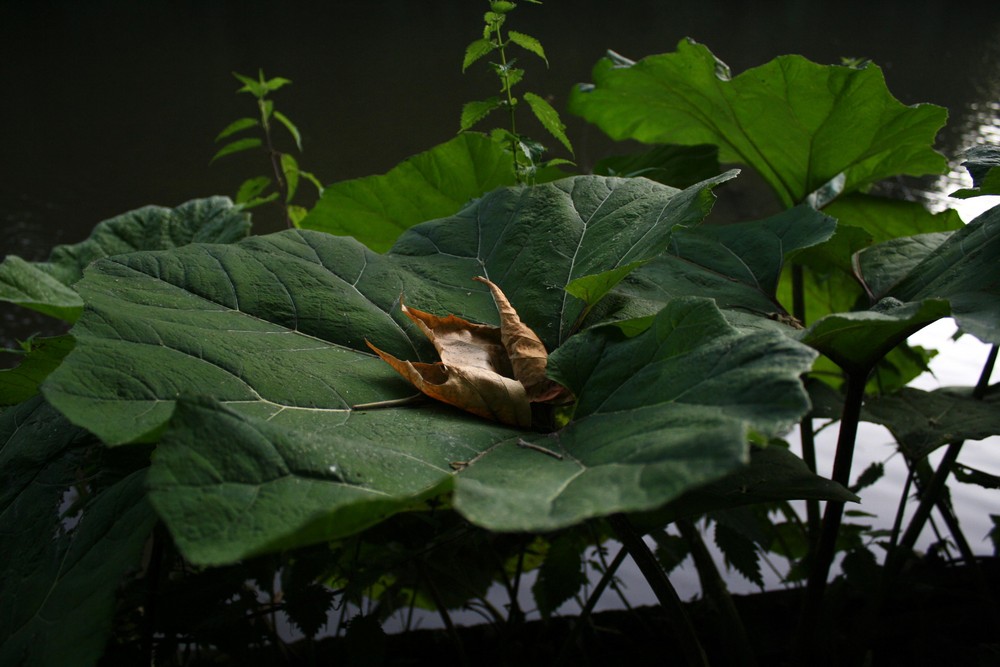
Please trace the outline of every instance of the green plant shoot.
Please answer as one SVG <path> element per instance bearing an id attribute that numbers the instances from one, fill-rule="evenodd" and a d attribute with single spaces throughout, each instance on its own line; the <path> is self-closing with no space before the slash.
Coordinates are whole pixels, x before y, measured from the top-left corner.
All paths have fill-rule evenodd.
<path id="1" fill-rule="evenodd" d="M 281 206 L 286 224 L 290 228 L 296 225 L 307 214 L 307 208 L 292 204 L 301 178 L 311 182 L 321 196 L 323 189 L 322 184 L 312 173 L 302 170 L 294 156 L 276 148 L 273 126 L 274 120 L 285 128 L 293 140 L 298 151 L 302 151 L 301 133 L 295 124 L 284 114 L 276 109 L 270 94 L 291 83 L 289 79 L 281 77 L 266 79 L 263 70 L 259 70 L 258 80 L 234 72 L 233 75 L 244 85 L 236 92 L 250 94 L 257 100 L 258 118 L 246 117 L 237 119 L 224 128 L 215 139 L 217 143 L 224 140 L 230 140 L 213 155 L 212 162 L 224 156 L 250 150 L 263 148 L 269 158 L 275 181 L 267 176 L 258 176 L 247 179 L 240 186 L 235 197 L 236 203 L 247 209 L 273 202 Z M 232 136 L 259 127 L 262 137 L 244 137 L 232 140 Z"/>
<path id="2" fill-rule="evenodd" d="M 573 150 L 558 112 L 546 99 L 532 92 L 525 92 L 519 101 L 512 89 L 523 79 L 524 69 L 515 66 L 518 60 L 508 54 L 512 44 L 542 59 L 548 66 L 548 61 L 543 47 L 539 40 L 529 35 L 512 30 L 503 31 L 508 14 L 516 8 L 516 3 L 508 1 L 493 1 L 484 16 L 483 36 L 467 45 L 462 68 L 463 72 L 475 62 L 495 52 L 500 61 L 490 63 L 501 84 L 499 94 L 484 100 L 469 102 L 463 106 L 460 121 L 460 132 L 467 131 L 495 110 L 506 109 L 508 114 L 508 128 L 495 128 L 491 134 L 492 138 L 511 151 L 515 176 L 518 182 L 534 182 L 535 175 L 540 168 L 572 163 L 564 159 L 541 160 L 547 148 L 538 142 L 518 133 L 516 109 L 522 99 L 542 126 L 572 154 Z M 536 0 L 527 0 L 535 4 L 542 4 Z"/>

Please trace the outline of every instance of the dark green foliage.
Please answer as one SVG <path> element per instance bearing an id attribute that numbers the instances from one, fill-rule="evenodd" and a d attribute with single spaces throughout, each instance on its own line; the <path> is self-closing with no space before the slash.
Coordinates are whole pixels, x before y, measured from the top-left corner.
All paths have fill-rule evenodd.
<path id="1" fill-rule="evenodd" d="M 715 525 L 714 534 L 715 543 L 723 552 L 727 565 L 731 566 L 751 582 L 763 587 L 764 582 L 761 573 L 760 565 L 755 542 L 731 524 L 718 520 Z"/>
<path id="2" fill-rule="evenodd" d="M 27 262 L 14 255 L 7 256 L 0 266 L 0 300 L 11 302 L 69 322 L 75 321 L 83 310 L 83 302 L 72 287 L 82 278 L 84 269 L 93 262 L 101 258 L 143 250 L 168 249 L 192 243 L 231 243 L 247 236 L 250 231 L 250 218 L 224 196 L 189 201 L 173 209 L 156 206 L 147 206 L 115 217 L 97 224 L 88 239 L 77 244 L 56 246 L 47 262 Z"/>
<path id="3" fill-rule="evenodd" d="M 829 564 L 842 552 L 844 578 L 876 618 L 923 524 L 886 534 L 864 523 L 871 515 L 844 506 L 884 479 L 882 463 L 851 473 L 857 421 L 882 422 L 892 431 L 925 496 L 948 518 L 948 478 L 996 490 L 996 475 L 957 462 L 958 441 L 1000 434 L 988 380 L 994 356 L 977 388 L 924 392 L 907 387 L 934 352 L 905 346 L 906 336 L 938 318 L 955 316 L 965 332 L 1000 343 L 1000 207 L 970 223 L 865 192 L 882 177 L 941 172 L 945 161 L 929 144 L 945 117 L 937 106 L 903 106 L 889 95 L 876 65 L 824 66 L 789 55 L 735 76 L 706 47 L 685 40 L 675 52 L 633 62 L 612 54 L 594 69 L 594 84 L 573 92 L 572 108 L 613 135 L 660 145 L 641 155 L 602 161 L 599 174 L 558 178 L 539 144 L 517 133 L 513 111 L 522 103 L 569 152 L 572 146 L 555 109 L 539 94 L 512 95 L 524 74 L 512 52 L 549 63 L 540 41 L 507 25 L 516 3 L 495 1 L 463 58 L 463 69 L 492 57 L 500 94 L 464 107 L 460 135 L 384 174 L 332 185 L 309 214 L 291 204 L 300 179 L 316 180 L 273 144 L 274 122 L 301 151 L 301 133 L 269 98 L 289 80 L 236 76 L 258 104 L 259 117 L 238 119 L 220 132 L 217 157 L 265 147 L 275 175 L 246 180 L 237 197 L 243 208 L 275 200 L 302 228 L 246 239 L 249 218 L 225 199 L 196 200 L 175 209 L 146 208 L 98 225 L 89 241 L 55 250 L 49 262 L 32 264 L 10 257 L 0 269 L 0 297 L 76 323 L 69 338 L 26 342 L 24 365 L 0 375 L 0 513 L 0 551 L 10 560 L 0 579 L 0 664 L 94 665 L 100 656 L 133 664 L 203 661 L 276 662 L 294 654 L 278 634 L 278 618 L 303 632 L 310 657 L 325 630 L 342 636 L 347 664 L 379 664 L 385 656 L 384 622 L 417 609 L 436 610 L 453 641 L 458 635 L 449 610 L 475 609 L 514 647 L 528 612 L 552 621 L 562 603 L 577 598 L 587 615 L 625 557 L 589 561 L 602 580 L 588 582 L 586 553 L 615 527 L 680 628 L 677 645 L 696 661 L 701 649 L 662 575 L 692 554 L 729 629 L 741 627 L 694 525 L 708 525 L 727 565 L 763 587 L 763 562 L 782 561 L 784 582 L 809 581 L 800 638 L 816 640 Z M 533 428 L 506 427 L 430 401 L 399 404 L 412 392 L 365 343 L 430 364 L 439 357 L 400 305 L 496 325 L 498 308 L 477 275 L 493 279 L 549 350 L 547 374 L 574 394 L 569 405 L 537 405 Z M 758 170 L 785 209 L 761 221 L 705 225 L 717 188 L 737 174 L 717 174 L 719 159 Z M 815 419 L 842 430 L 832 480 L 815 474 L 806 443 Z M 983 149 L 968 155 L 978 194 L 994 191 L 995 155 Z M 508 111 L 510 125 L 488 136 L 464 132 L 495 110 Z M 803 459 L 779 439 L 803 418 Z M 520 586 L 534 570 L 534 608 L 520 608 Z M 936 472 L 925 456 L 946 443 L 949 452 Z M 656 539 L 656 559 L 643 549 L 642 531 Z M 805 518 L 790 500 L 808 501 Z"/>
<path id="4" fill-rule="evenodd" d="M 587 582 L 583 559 L 583 552 L 587 544 L 571 531 L 555 537 L 550 541 L 532 591 L 538 610 L 544 618 L 548 618 L 565 602 L 573 597 Z"/>

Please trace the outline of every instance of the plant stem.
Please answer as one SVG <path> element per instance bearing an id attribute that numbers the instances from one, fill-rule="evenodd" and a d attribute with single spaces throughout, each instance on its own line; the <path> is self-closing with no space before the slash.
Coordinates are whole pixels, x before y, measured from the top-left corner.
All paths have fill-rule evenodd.
<path id="1" fill-rule="evenodd" d="M 568 635 L 564 641 L 555 664 L 560 665 L 568 664 L 570 651 L 578 641 L 584 627 L 589 621 L 590 617 L 597 602 L 613 579 L 616 572 L 628 554 L 628 550 L 623 546 L 618 552 L 610 564 L 605 567 L 605 571 L 587 600 Z"/>
<path id="2" fill-rule="evenodd" d="M 467 666 L 469 662 L 461 639 L 439 592 L 431 579 L 427 574 L 423 564 L 418 562 L 417 568 L 423 582 L 445 626 L 446 632 L 452 641 L 458 662 L 461 666 Z"/>
<path id="3" fill-rule="evenodd" d="M 270 124 L 265 111 L 265 101 L 263 97 L 258 99 L 258 104 L 260 111 L 263 131 L 269 156 L 275 176 L 285 222 L 290 230 L 293 226 L 288 211 L 287 200 L 288 202 L 288 189 L 281 164 L 280 154 L 274 147 L 270 130 Z"/>
<path id="4" fill-rule="evenodd" d="M 819 621 L 827 580 L 836 550 L 836 545 L 845 505 L 844 501 L 827 501 L 819 538 L 812 556 L 812 560 L 803 609 L 796 641 L 796 657 L 800 661 L 805 659 L 805 652 L 815 648 Z M 865 387 L 868 373 L 853 372 L 847 375 L 847 386 L 832 476 L 832 480 L 845 487 L 849 486 L 852 462 Z"/>
<path id="5" fill-rule="evenodd" d="M 807 326 L 804 291 L 804 269 L 802 265 L 796 264 L 792 266 L 792 314 L 803 326 Z"/>
<path id="6" fill-rule="evenodd" d="M 902 523 L 903 515 L 911 486 L 912 486 L 915 473 L 912 466 L 908 466 L 908 472 L 901 495 L 890 536 L 889 545 L 889 553 L 894 552 L 898 545 Z"/>
<path id="7" fill-rule="evenodd" d="M 815 443 L 815 434 L 812 418 L 807 415 L 800 423 L 800 436 L 802 455 L 804 461 L 811 472 L 816 475 L 817 465 Z M 808 535 L 810 545 L 815 545 L 821 529 L 819 500 L 809 498 L 806 502 Z"/>
<path id="8" fill-rule="evenodd" d="M 891 580 L 898 572 L 906 555 L 912 552 L 914 546 L 934 506 L 939 506 L 946 521 L 952 527 L 949 521 L 950 511 L 946 504 L 942 505 L 942 492 L 963 445 L 963 440 L 950 443 L 937 469 L 926 487 L 921 494 L 921 500 L 896 549 L 891 552 L 886 565 L 886 580 Z M 981 400 L 985 394 L 997 359 L 998 346 L 994 344 L 988 356 L 978 381 L 972 392 L 973 399 Z M 969 560 L 971 550 L 963 538 L 957 541 L 965 559 Z M 951 533 L 961 535 L 961 531 L 956 527 Z"/>
<path id="9" fill-rule="evenodd" d="M 505 51 L 505 43 L 503 39 L 500 27 L 496 27 L 496 37 L 500 55 L 501 63 L 501 76 L 503 89 L 506 94 L 510 123 L 511 133 L 511 151 L 512 155 L 515 180 L 517 184 L 521 184 L 522 180 L 520 170 L 518 169 L 516 120 L 515 107 L 515 100 L 511 92 L 511 88 L 508 70 L 508 64 Z"/>
<path id="10" fill-rule="evenodd" d="M 527 547 L 527 543 L 522 543 L 519 550 L 514 580 L 511 589 L 509 614 L 507 620 L 507 625 L 517 625 L 524 621 L 524 614 L 520 607 L 519 600 L 519 593 L 523 570 L 524 558 Z"/>
<path id="11" fill-rule="evenodd" d="M 806 313 L 804 289 L 804 267 L 799 264 L 794 264 L 791 271 L 792 283 L 792 315 L 802 326 L 806 326 Z M 810 471 L 815 474 L 817 470 L 815 443 L 815 432 L 812 419 L 808 414 L 800 423 L 800 439 L 803 459 Z M 820 531 L 820 512 L 818 500 L 811 499 L 806 501 L 808 536 L 810 545 L 814 546 Z"/>
<path id="12" fill-rule="evenodd" d="M 143 619 L 142 650 L 143 659 L 142 663 L 148 665 L 155 665 L 155 637 L 160 595 L 159 591 L 163 569 L 163 563 L 165 556 L 165 536 L 159 522 L 150 534 L 150 555 L 145 576 L 146 592 Z"/>
<path id="13" fill-rule="evenodd" d="M 609 523 L 650 586 L 670 620 L 678 643 L 687 665 L 693 666 L 698 665 L 707 667 L 708 663 L 707 658 L 691 622 L 676 591 L 658 563 L 648 546 L 626 516 L 622 514 L 613 514 L 608 519 Z"/>
<path id="14" fill-rule="evenodd" d="M 713 602 L 721 615 L 724 633 L 727 640 L 725 644 L 727 664 L 750 666 L 757 664 L 744 626 L 726 585 L 696 526 L 689 519 L 681 519 L 675 522 L 682 537 L 687 541 L 697 570 L 704 596 Z"/>

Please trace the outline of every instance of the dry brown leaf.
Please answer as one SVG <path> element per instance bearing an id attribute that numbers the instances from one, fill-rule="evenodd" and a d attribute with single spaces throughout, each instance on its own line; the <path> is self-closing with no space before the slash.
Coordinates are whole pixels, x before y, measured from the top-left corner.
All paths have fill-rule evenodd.
<path id="1" fill-rule="evenodd" d="M 511 364 L 514 378 L 523 383 L 530 402 L 560 402 L 570 396 L 568 390 L 546 377 L 547 352 L 543 343 L 533 331 L 521 321 L 516 311 L 498 286 L 484 277 L 479 276 L 472 279 L 485 284 L 490 288 L 500 316 L 500 338 Z"/>
<path id="2" fill-rule="evenodd" d="M 544 345 L 533 331 L 523 323 L 499 287 L 485 278 L 475 277 L 490 288 L 500 314 L 501 327 L 473 323 L 453 315 L 441 317 L 412 308 L 401 303 L 401 309 L 425 334 L 438 352 L 442 361 L 431 364 L 401 360 L 380 350 L 368 341 L 368 346 L 425 395 L 489 419 L 523 427 L 531 427 L 531 402 L 562 402 L 571 397 L 567 389 L 545 377 L 547 354 Z"/>
<path id="3" fill-rule="evenodd" d="M 450 366 L 440 362 L 432 364 L 400 360 L 368 343 L 369 347 L 419 390 L 428 396 L 485 418 L 526 428 L 531 426 L 531 409 L 523 386 L 515 380 L 484 368 L 474 367 Z"/>

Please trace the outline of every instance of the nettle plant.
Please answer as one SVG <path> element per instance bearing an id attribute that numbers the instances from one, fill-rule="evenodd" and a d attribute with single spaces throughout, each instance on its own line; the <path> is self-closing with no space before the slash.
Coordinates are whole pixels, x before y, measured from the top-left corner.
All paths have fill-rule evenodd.
<path id="1" fill-rule="evenodd" d="M 236 92 L 250 95 L 256 99 L 257 117 L 242 117 L 230 123 L 215 138 L 216 143 L 227 141 L 213 156 L 212 162 L 222 157 L 252 150 L 263 150 L 267 156 L 274 179 L 264 176 L 251 177 L 241 184 L 235 196 L 235 202 L 248 210 L 264 204 L 275 203 L 281 208 L 287 226 L 292 227 L 306 215 L 308 209 L 294 203 L 300 181 L 304 179 L 314 185 L 321 196 L 323 191 L 320 181 L 310 172 L 301 169 L 297 159 L 290 153 L 279 150 L 273 130 L 273 123 L 277 122 L 287 130 L 298 151 L 302 152 L 302 139 L 300 131 L 287 115 L 276 109 L 270 95 L 292 82 L 285 77 L 266 78 L 261 68 L 256 79 L 234 72 L 233 76 L 243 84 Z M 233 137 L 248 131 L 257 131 L 261 136 L 244 136 L 238 139 Z"/>
<path id="2" fill-rule="evenodd" d="M 454 635 L 449 609 L 472 607 L 509 633 L 524 618 L 517 594 L 524 572 L 537 569 L 534 603 L 545 618 L 576 595 L 587 614 L 629 552 L 668 611 L 688 664 L 704 664 L 705 653 L 664 573 L 688 552 L 708 572 L 702 533 L 711 524 L 730 564 L 758 582 L 763 554 L 789 559 L 788 581 L 808 581 L 799 650 L 821 649 L 836 633 L 817 634 L 831 563 L 838 548 L 878 576 L 872 609 L 883 603 L 932 506 L 949 513 L 942 490 L 956 464 L 961 440 L 1000 433 L 988 369 L 974 388 L 933 392 L 908 388 L 929 354 L 906 346 L 906 337 L 937 318 L 955 317 L 963 331 L 995 345 L 1000 341 L 1000 207 L 970 222 L 868 193 L 883 178 L 943 172 L 947 161 L 930 147 L 946 113 L 931 105 L 904 106 L 890 96 L 878 67 L 823 66 L 787 55 L 735 77 L 705 46 L 683 40 L 676 51 L 633 62 L 613 54 L 597 63 L 591 84 L 573 91 L 569 108 L 615 137 L 656 145 L 646 154 L 607 161 L 604 175 L 577 175 L 538 185 L 511 185 L 506 146 L 469 131 L 381 175 L 332 185 L 296 230 L 248 237 L 248 214 L 224 198 L 198 200 L 172 210 L 149 207 L 99 224 L 88 242 L 57 248 L 46 264 L 8 258 L 0 268 L 0 297 L 75 323 L 68 338 L 35 344 L 19 368 L 2 373 L 0 551 L 8 555 L 0 596 L 1 662 L 92 664 L 102 654 L 176 656 L 195 645 L 240 657 L 281 643 L 272 616 L 280 611 L 311 639 L 339 609 L 336 632 L 365 638 L 393 613 L 436 608 Z M 852 484 L 851 460 L 860 419 L 886 424 L 915 472 L 933 449 L 947 445 L 949 454 L 924 488 L 919 510 L 903 534 L 873 535 L 843 523 L 844 509 L 878 471 Z M 525 392 L 514 420 L 495 421 L 420 394 L 372 349 L 424 370 L 427 385 L 443 384 L 457 365 L 448 340 L 486 340 L 462 351 L 506 388 L 485 401 L 496 409 Z M 703 224 L 719 187 L 738 174 L 717 169 L 717 159 L 757 170 L 785 208 L 769 218 L 722 226 Z M 811 426 L 818 418 L 840 423 L 833 479 L 816 475 Z M 995 192 L 996 161 L 988 153 L 976 159 L 976 194 Z M 501 320 L 505 307 L 537 338 L 528 355 Z M 625 545 L 612 559 L 588 549 L 611 537 Z M 802 459 L 780 439 L 798 424 L 802 434 Z M 727 647 L 742 651 L 739 617 L 730 616 Z M 538 357 L 560 401 L 536 388 Z M 495 581 L 511 596 L 503 611 L 486 596 Z M 530 380 L 512 367 L 527 354 L 536 365 Z M 707 158 L 718 175 L 690 184 L 690 172 L 705 171 Z M 651 554 L 641 534 L 653 534 L 661 549 Z M 603 576 L 591 590 L 585 574 L 591 567 Z M 790 501 L 807 500 L 802 519 Z"/>
<path id="3" fill-rule="evenodd" d="M 517 8 L 516 2 L 501 0 L 490 2 L 490 11 L 485 13 L 482 37 L 472 42 L 467 46 L 462 66 L 463 73 L 472 65 L 483 58 L 496 56 L 497 60 L 489 63 L 500 84 L 499 94 L 487 99 L 465 103 L 460 118 L 460 132 L 468 131 L 494 111 L 503 110 L 507 112 L 508 127 L 492 130 L 491 138 L 509 150 L 517 183 L 536 183 L 541 170 L 544 181 L 545 169 L 573 163 L 561 158 L 542 160 L 547 147 L 517 131 L 517 109 L 522 100 L 527 105 L 538 122 L 572 155 L 573 149 L 557 110 L 544 98 L 533 92 L 525 92 L 519 99 L 512 90 L 524 77 L 524 69 L 516 66 L 518 60 L 509 53 L 513 45 L 541 59 L 548 65 L 544 48 L 538 39 L 519 31 L 504 30 L 511 12 Z M 543 4 L 537 0 L 527 0 L 533 4 Z"/>

